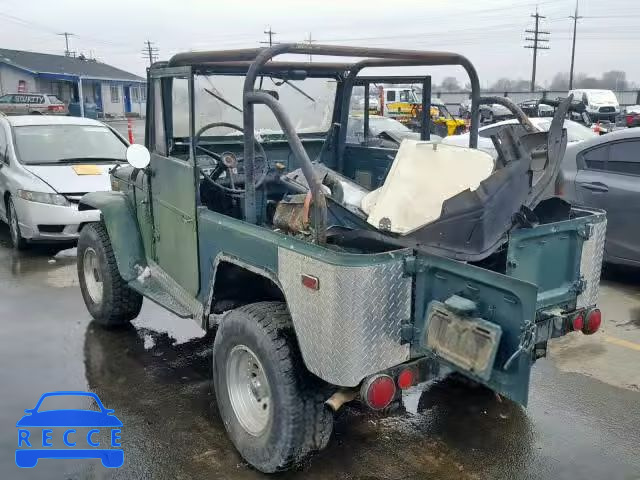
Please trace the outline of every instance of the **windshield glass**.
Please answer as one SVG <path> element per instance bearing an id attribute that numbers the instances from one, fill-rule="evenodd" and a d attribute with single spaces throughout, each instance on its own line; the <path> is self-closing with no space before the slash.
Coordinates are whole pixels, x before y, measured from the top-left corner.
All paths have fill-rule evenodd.
<path id="1" fill-rule="evenodd" d="M 587 95 L 590 101 L 596 103 L 618 104 L 617 99 L 615 95 L 612 91 L 606 90 L 595 90 L 597 91 L 588 92 Z"/>
<path id="2" fill-rule="evenodd" d="M 108 127 L 89 125 L 39 125 L 35 126 L 19 126 L 14 129 L 17 153 L 21 163 L 26 164 L 56 164 L 68 162 L 76 162 L 85 160 L 90 162 L 101 161 L 125 161 L 126 146 Z"/>
<path id="3" fill-rule="evenodd" d="M 598 136 L 599 135 L 583 125 L 569 120 L 565 120 L 564 125 L 567 131 L 567 142 L 576 142 L 590 139 Z M 536 125 L 545 131 L 549 130 L 551 123 L 551 119 L 547 120 L 541 121 Z"/>
<path id="4" fill-rule="evenodd" d="M 304 80 L 284 80 L 266 76 L 257 80 L 255 87 L 272 93 L 280 101 L 298 133 L 325 134 L 331 123 L 336 87 L 336 80 L 327 78 L 308 78 Z M 215 122 L 227 122 L 243 127 L 242 106 L 242 94 L 245 76 L 208 75 L 195 75 L 194 80 L 195 114 L 195 127 L 196 133 L 202 126 Z M 186 81 L 174 81 L 173 92 L 174 117 L 173 121 L 174 137 L 188 137 L 187 109 L 183 106 L 188 105 L 187 85 Z M 282 134 L 282 131 L 270 108 L 259 104 L 254 107 L 256 132 L 261 135 Z M 222 126 L 206 132 L 204 136 L 242 135 L 242 133 Z"/>

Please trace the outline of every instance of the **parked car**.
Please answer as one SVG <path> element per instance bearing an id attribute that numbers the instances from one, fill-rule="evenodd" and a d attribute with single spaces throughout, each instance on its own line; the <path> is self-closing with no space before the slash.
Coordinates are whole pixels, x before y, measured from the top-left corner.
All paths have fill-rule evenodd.
<path id="1" fill-rule="evenodd" d="M 575 100 L 579 101 L 585 106 L 585 110 L 590 120 L 594 122 L 603 120 L 615 122 L 616 118 L 620 113 L 620 107 L 616 96 L 611 90 L 595 89 L 578 89 L 569 91 L 569 94 L 573 94 Z"/>
<path id="2" fill-rule="evenodd" d="M 634 105 L 626 108 L 624 116 L 624 125 L 627 127 L 635 127 L 640 126 L 640 105 Z"/>
<path id="3" fill-rule="evenodd" d="M 483 104 L 479 106 L 481 123 L 486 124 L 490 124 L 508 119 L 513 118 L 511 111 L 504 106 L 499 104 Z"/>
<path id="4" fill-rule="evenodd" d="M 56 115 L 67 115 L 69 112 L 67 106 L 59 99 L 55 95 L 40 93 L 9 93 L 0 97 L 0 112 L 13 115 L 39 114 Z"/>
<path id="5" fill-rule="evenodd" d="M 484 126 L 479 128 L 478 149 L 485 151 L 495 158 L 497 157 L 497 152 L 490 137 L 506 125 L 519 123 L 516 119 L 510 119 L 504 121 Z M 592 130 L 576 122 L 566 119 L 563 126 L 567 129 L 568 143 L 570 144 L 579 142 L 599 136 L 599 135 Z M 443 143 L 461 146 L 467 146 L 469 141 L 469 133 L 448 137 L 442 140 Z M 548 131 L 552 118 L 546 117 L 533 117 L 529 119 L 534 125 L 542 131 Z"/>
<path id="6" fill-rule="evenodd" d="M 520 108 L 530 117 L 553 117 L 555 109 L 551 106 L 545 104 L 536 99 L 532 99 L 519 103 Z"/>
<path id="7" fill-rule="evenodd" d="M 369 139 L 383 144 L 379 146 L 385 146 L 386 143 L 394 143 L 389 148 L 397 148 L 402 139 L 407 138 L 420 139 L 419 133 L 413 131 L 403 124 L 394 119 L 377 115 L 369 115 Z M 364 116 L 356 115 L 349 116 L 346 141 L 353 144 L 361 144 L 364 140 Z"/>
<path id="8" fill-rule="evenodd" d="M 109 170 L 125 160 L 127 141 L 109 127 L 95 120 L 74 117 L 30 116 L 7 116 L 0 114 L 0 220 L 9 223 L 12 242 L 16 249 L 23 249 L 31 242 L 76 242 L 80 228 L 87 222 L 98 221 L 100 216 L 97 210 L 78 211 L 78 201 L 87 192 L 110 190 Z"/>
<path id="9" fill-rule="evenodd" d="M 605 248 L 605 260 L 612 263 L 640 266 L 640 129 L 623 129 L 578 143 L 571 144 L 567 148 L 556 185 L 556 195 L 575 203 L 606 210 L 608 221 Z"/>

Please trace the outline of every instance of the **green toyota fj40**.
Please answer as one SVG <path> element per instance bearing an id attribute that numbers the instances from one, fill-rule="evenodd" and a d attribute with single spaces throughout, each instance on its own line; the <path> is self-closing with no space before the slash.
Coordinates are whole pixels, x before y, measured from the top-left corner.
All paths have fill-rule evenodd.
<path id="1" fill-rule="evenodd" d="M 78 245 L 78 273 L 83 299 L 96 322 L 110 328 L 126 324 L 140 313 L 143 296 L 215 333 L 213 344 L 213 384 L 221 417 L 235 447 L 250 464 L 264 472 L 283 470 L 326 445 L 332 432 L 333 410 L 356 398 L 372 409 L 385 409 L 406 388 L 437 376 L 456 373 L 526 406 L 532 364 L 546 353 L 548 340 L 575 331 L 594 333 L 601 323 L 596 305 L 606 224 L 604 212 L 573 206 L 545 194 L 555 181 L 566 144 L 562 123 L 568 103 L 560 104 L 549 132 L 538 132 L 518 107 L 503 99 L 521 123 L 501 130 L 493 139 L 499 154 L 495 161 L 475 148 L 479 104 L 497 100 L 480 98 L 477 73 L 468 59 L 453 53 L 314 45 L 283 44 L 263 49 L 183 53 L 153 65 L 148 72 L 146 147 L 132 144 L 127 155 L 130 165 L 112 170 L 112 192 L 89 193 L 82 198 L 79 209 L 100 209 L 102 221 L 83 227 Z M 404 139 L 397 150 L 346 140 L 352 90 L 363 68 L 459 64 L 470 76 L 473 99 L 470 149 L 429 142 L 428 128 L 422 128 L 421 139 Z M 289 54 L 357 58 L 355 63 L 293 62 Z M 286 62 L 272 59 L 287 53 Z"/>

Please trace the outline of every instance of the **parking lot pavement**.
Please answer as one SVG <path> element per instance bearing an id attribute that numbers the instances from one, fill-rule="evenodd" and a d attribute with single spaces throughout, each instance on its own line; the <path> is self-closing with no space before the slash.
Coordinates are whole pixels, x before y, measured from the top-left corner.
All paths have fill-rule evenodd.
<path id="1" fill-rule="evenodd" d="M 91 324 L 77 285 L 74 249 L 52 258 L 40 250 L 15 255 L 8 247 L 7 229 L 0 225 L 0 386 L 0 479 L 104 478 L 133 479 L 267 478 L 244 464 L 227 438 L 216 409 L 210 383 L 212 342 L 192 321 L 176 318 L 147 300 L 134 328 L 108 332 Z M 629 275 L 609 273 L 600 297 L 605 320 L 604 330 L 591 337 L 576 335 L 553 342 L 550 358 L 538 362 L 534 368 L 529 405 L 527 410 L 485 392 L 445 381 L 415 388 L 404 397 L 404 406 L 388 418 L 370 414 L 354 408 L 346 408 L 338 415 L 330 447 L 296 470 L 272 477 L 288 479 L 551 479 L 640 479 L 640 393 L 637 388 L 640 360 L 640 285 Z M 54 390 L 90 390 L 97 393 L 107 408 L 112 408 L 123 423 L 122 436 L 125 459 L 123 468 L 106 470 L 98 461 L 41 460 L 34 469 L 18 470 L 13 461 L 17 440 L 16 422 L 45 392 Z"/>
<path id="2" fill-rule="evenodd" d="M 144 144 L 145 136 L 145 120 L 138 118 L 132 118 L 131 121 L 133 137 L 134 137 L 134 143 Z M 116 120 L 103 120 L 112 127 L 122 135 L 128 139 L 128 121 L 125 119 L 120 119 Z"/>

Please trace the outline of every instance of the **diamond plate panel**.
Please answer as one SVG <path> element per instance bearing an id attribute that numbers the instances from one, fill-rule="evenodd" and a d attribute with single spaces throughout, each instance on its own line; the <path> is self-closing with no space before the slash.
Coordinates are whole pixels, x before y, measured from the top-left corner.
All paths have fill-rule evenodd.
<path id="1" fill-rule="evenodd" d="M 280 247 L 278 258 L 278 276 L 285 293 L 303 358 L 308 369 L 329 383 L 342 386 L 356 386 L 366 376 L 407 361 L 409 357 L 409 344 L 401 345 L 401 323 L 411 317 L 411 278 L 404 276 L 403 259 L 394 259 L 373 265 L 363 266 L 332 265 Z M 319 290 L 312 290 L 302 285 L 301 278 L 302 273 L 319 278 Z"/>
<path id="2" fill-rule="evenodd" d="M 605 242 L 607 221 L 605 215 L 601 213 L 593 224 L 593 229 L 590 238 L 583 243 L 580 267 L 581 276 L 585 280 L 586 284 L 585 288 L 581 294 L 577 296 L 577 307 L 580 308 L 596 305 L 598 297 Z"/>

